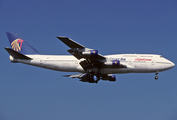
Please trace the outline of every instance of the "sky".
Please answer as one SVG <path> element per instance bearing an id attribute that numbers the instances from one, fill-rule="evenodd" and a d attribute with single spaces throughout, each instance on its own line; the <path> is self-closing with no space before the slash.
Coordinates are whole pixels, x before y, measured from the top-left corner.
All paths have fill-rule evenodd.
<path id="1" fill-rule="evenodd" d="M 1 57 L 0 68 L 0 120 L 69 120 L 73 119 L 82 120 L 131 120 L 177 120 L 177 83 L 176 74 L 177 68 L 175 67 L 167 71 L 160 72 L 158 81 L 154 79 L 156 73 L 144 73 L 116 74 L 116 82 L 101 81 L 97 84 L 82 83 L 78 79 L 74 79 L 63 77 L 63 75 L 67 75 L 72 73 L 54 71 L 18 63 L 11 63 L 9 59 L 9 54 L 5 51 L 4 47 L 10 47 L 6 34 L 6 32 L 16 32 L 42 54 L 65 55 L 69 55 L 67 46 L 57 39 L 56 36 L 66 36 L 89 48 L 97 49 L 101 55 L 115 54 L 124 54 L 128 53 L 133 54 L 159 54 L 177 64 L 177 57 L 176 53 L 177 49 L 177 1 L 175 0 L 101 0 L 90 0 L 88 1 L 80 0 L 0 0 L 0 53 Z"/>

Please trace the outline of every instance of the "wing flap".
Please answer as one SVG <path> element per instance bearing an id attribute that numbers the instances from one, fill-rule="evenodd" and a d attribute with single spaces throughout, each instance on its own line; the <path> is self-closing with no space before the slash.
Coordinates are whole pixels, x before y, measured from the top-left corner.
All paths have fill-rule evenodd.
<path id="1" fill-rule="evenodd" d="M 78 78 L 84 74 L 75 74 L 73 75 L 64 75 L 64 77 L 77 78 Z"/>
<path id="2" fill-rule="evenodd" d="M 90 74 L 86 73 L 83 73 L 81 74 L 68 75 L 64 75 L 64 77 L 77 78 L 79 78 L 81 82 L 84 82 L 95 83 L 95 81 L 87 76 Z"/>

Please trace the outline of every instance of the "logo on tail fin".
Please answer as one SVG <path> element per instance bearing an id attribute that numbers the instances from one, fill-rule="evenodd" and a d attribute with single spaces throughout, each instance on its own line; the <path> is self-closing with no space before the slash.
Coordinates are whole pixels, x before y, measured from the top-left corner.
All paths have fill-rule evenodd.
<path id="1" fill-rule="evenodd" d="M 14 49 L 16 51 L 21 51 L 22 45 L 23 42 L 25 42 L 21 39 L 16 39 L 11 43 L 12 49 Z"/>

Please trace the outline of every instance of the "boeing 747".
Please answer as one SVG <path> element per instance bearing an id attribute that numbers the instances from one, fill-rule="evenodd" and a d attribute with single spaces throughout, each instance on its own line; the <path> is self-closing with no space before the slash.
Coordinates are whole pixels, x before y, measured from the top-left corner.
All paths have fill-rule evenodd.
<path id="1" fill-rule="evenodd" d="M 17 34 L 16 33 L 6 32 L 7 36 L 9 40 L 11 47 L 12 48 L 9 48 L 5 47 L 6 50 L 10 55 L 9 59 L 13 62 L 15 63 L 17 62 L 35 66 L 54 70 L 59 71 L 74 72 L 78 72 L 79 74 L 70 75 L 66 75 L 67 77 L 74 78 L 79 78 L 81 82 L 97 83 L 101 80 L 116 81 L 116 76 L 112 74 L 131 73 L 155 73 L 155 78 L 157 81 L 158 77 L 158 73 L 172 68 L 176 65 L 175 64 L 169 60 L 168 60 L 160 55 L 152 54 L 122 54 L 106 55 L 104 56 L 98 53 L 98 50 L 88 48 L 70 39 L 71 38 L 56 36 L 60 40 L 70 48 L 68 51 L 71 55 L 43 55 L 41 54 Z"/>

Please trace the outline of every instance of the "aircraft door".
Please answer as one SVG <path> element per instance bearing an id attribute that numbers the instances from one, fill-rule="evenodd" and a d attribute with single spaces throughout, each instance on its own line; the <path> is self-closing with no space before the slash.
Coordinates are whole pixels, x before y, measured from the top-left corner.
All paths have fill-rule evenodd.
<path id="1" fill-rule="evenodd" d="M 40 63 L 42 66 L 43 62 L 43 59 L 40 59 Z"/>
<path id="2" fill-rule="evenodd" d="M 155 60 L 153 59 L 152 58 L 151 65 L 155 65 Z"/>
<path id="3" fill-rule="evenodd" d="M 132 65 L 132 59 L 129 59 L 128 61 L 129 65 Z"/>

